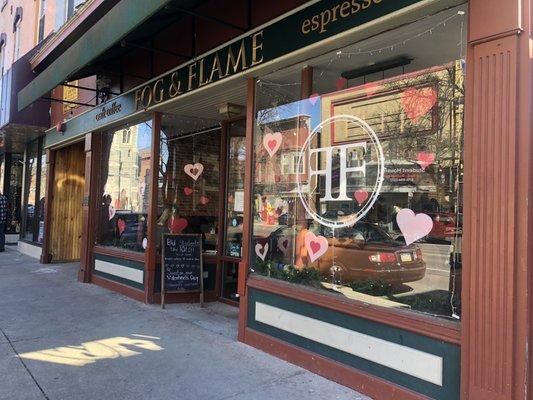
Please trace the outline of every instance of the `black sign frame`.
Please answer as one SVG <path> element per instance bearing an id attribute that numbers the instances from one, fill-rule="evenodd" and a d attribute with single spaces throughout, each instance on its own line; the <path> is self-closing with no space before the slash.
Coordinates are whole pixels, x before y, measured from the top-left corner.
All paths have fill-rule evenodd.
<path id="1" fill-rule="evenodd" d="M 204 305 L 203 263 L 203 239 L 201 234 L 176 234 L 166 233 L 162 235 L 161 248 L 162 259 L 161 260 L 161 306 L 164 310 L 165 306 L 165 293 L 199 293 L 200 306 L 203 307 Z M 199 290 L 181 290 L 165 291 L 165 285 L 166 280 L 165 277 L 166 268 L 165 247 L 165 242 L 168 237 L 180 238 L 181 237 L 192 237 L 197 238 L 200 245 L 199 254 Z"/>

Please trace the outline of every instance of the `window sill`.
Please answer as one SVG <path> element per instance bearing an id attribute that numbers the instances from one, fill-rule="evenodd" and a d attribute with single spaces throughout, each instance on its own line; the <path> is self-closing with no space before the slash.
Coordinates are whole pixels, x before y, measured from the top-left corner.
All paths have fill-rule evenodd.
<path id="1" fill-rule="evenodd" d="M 109 247 L 97 245 L 93 247 L 93 253 L 115 257 L 128 260 L 140 262 L 144 263 L 145 259 L 145 253 L 135 252 L 118 248 Z"/>
<path id="2" fill-rule="evenodd" d="M 333 294 L 323 292 L 312 288 L 251 274 L 247 281 L 247 287 L 277 294 L 289 298 L 302 301 L 349 315 L 366 319 L 376 322 L 385 324 L 439 340 L 459 345 L 461 344 L 461 332 L 460 323 L 445 320 L 435 317 L 404 310 L 394 309 L 389 309 L 371 304 L 358 301 L 339 298 Z"/>

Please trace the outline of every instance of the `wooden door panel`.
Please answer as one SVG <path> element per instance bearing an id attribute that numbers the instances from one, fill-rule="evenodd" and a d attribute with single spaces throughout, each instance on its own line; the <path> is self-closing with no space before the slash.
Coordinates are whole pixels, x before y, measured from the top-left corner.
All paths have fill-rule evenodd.
<path id="1" fill-rule="evenodd" d="M 56 157 L 54 182 L 52 204 L 50 253 L 53 261 L 70 261 L 79 259 L 81 251 L 82 219 L 82 207 L 85 179 L 85 160 L 83 143 L 79 143 L 57 150 Z"/>

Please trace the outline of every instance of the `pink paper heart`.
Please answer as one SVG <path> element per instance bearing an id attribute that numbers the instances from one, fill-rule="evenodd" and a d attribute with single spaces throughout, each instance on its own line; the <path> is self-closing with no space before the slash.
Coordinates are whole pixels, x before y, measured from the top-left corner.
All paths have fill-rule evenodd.
<path id="1" fill-rule="evenodd" d="M 337 91 L 341 90 L 345 88 L 347 83 L 347 79 L 342 77 L 340 77 L 336 80 L 335 85 Z"/>
<path id="2" fill-rule="evenodd" d="M 116 209 L 111 205 L 109 205 L 109 220 L 113 219 L 113 217 L 114 217 L 116 213 Z"/>
<path id="3" fill-rule="evenodd" d="M 437 100 L 437 93 L 434 88 L 428 87 L 417 89 L 412 87 L 405 90 L 402 94 L 401 99 L 402 107 L 406 115 L 413 123 L 417 123 L 420 118 L 433 108 Z"/>
<path id="4" fill-rule="evenodd" d="M 285 255 L 287 255 L 288 248 L 289 244 L 289 238 L 284 236 L 283 236 L 279 238 L 277 242 L 278 249 Z"/>
<path id="5" fill-rule="evenodd" d="M 184 187 L 184 189 L 183 190 L 185 195 L 188 196 L 192 194 L 193 193 L 193 189 L 192 189 L 188 187 Z"/>
<path id="6" fill-rule="evenodd" d="M 368 83 L 363 85 L 363 89 L 364 89 L 367 96 L 368 97 L 372 97 L 380 88 L 380 86 L 375 83 L 371 82 Z"/>
<path id="7" fill-rule="evenodd" d="M 209 199 L 205 196 L 201 196 L 199 200 L 199 201 L 202 205 L 206 205 L 209 201 Z"/>
<path id="8" fill-rule="evenodd" d="M 367 191 L 361 190 L 357 190 L 356 192 L 355 190 L 354 196 L 359 205 L 360 205 L 365 202 L 368 198 L 369 197 L 369 193 Z"/>
<path id="9" fill-rule="evenodd" d="M 122 235 L 126 227 L 126 222 L 124 220 L 120 219 L 118 219 L 117 224 L 118 229 L 119 233 L 119 235 Z"/>
<path id="10" fill-rule="evenodd" d="M 319 99 L 320 97 L 318 93 L 314 93 L 309 96 L 309 102 L 310 102 L 313 107 Z"/>
<path id="11" fill-rule="evenodd" d="M 267 242 L 265 245 L 258 243 L 255 246 L 255 252 L 258 257 L 263 261 L 265 260 L 268 250 L 268 248 L 269 246 Z"/>
<path id="12" fill-rule="evenodd" d="M 311 232 L 307 232 L 305 236 L 305 243 L 311 262 L 313 262 L 324 254 L 325 254 L 328 249 L 328 243 L 326 238 L 322 236 L 316 236 Z"/>
<path id="13" fill-rule="evenodd" d="M 272 156 L 277 152 L 280 147 L 282 143 L 283 138 L 281 133 L 279 132 L 275 132 L 277 133 L 268 133 L 263 136 L 263 145 L 267 151 L 270 157 L 274 157 Z"/>
<path id="14" fill-rule="evenodd" d="M 197 163 L 193 164 L 188 164 L 184 166 L 184 172 L 194 180 L 196 181 L 200 176 L 204 170 L 204 166 L 200 163 Z"/>
<path id="15" fill-rule="evenodd" d="M 405 239 L 406 245 L 408 245 L 428 235 L 433 227 L 433 221 L 430 216 L 422 213 L 416 214 L 410 209 L 401 209 L 396 216 L 397 223 Z"/>
<path id="16" fill-rule="evenodd" d="M 423 170 L 424 170 L 430 165 L 434 163 L 436 156 L 434 153 L 426 152 L 419 152 L 417 155 L 417 162 Z"/>

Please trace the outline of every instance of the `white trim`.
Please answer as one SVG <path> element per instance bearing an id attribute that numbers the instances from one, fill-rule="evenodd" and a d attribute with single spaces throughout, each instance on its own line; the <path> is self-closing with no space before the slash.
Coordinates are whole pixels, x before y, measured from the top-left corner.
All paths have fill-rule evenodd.
<path id="1" fill-rule="evenodd" d="M 125 279 L 139 283 L 143 285 L 143 270 L 133 268 L 105 261 L 96 259 L 95 262 L 95 270 L 119 277 Z"/>
<path id="2" fill-rule="evenodd" d="M 339 326 L 268 305 L 257 301 L 255 305 L 255 320 L 260 322 L 322 344 L 418 378 L 442 387 L 443 365 L 442 357 L 351 330 Z"/>
<path id="3" fill-rule="evenodd" d="M 18 251 L 23 254 L 31 257 L 36 259 L 40 259 L 42 251 L 42 247 L 35 245 L 33 245 L 29 243 L 21 241 L 18 241 L 17 248 Z"/>

